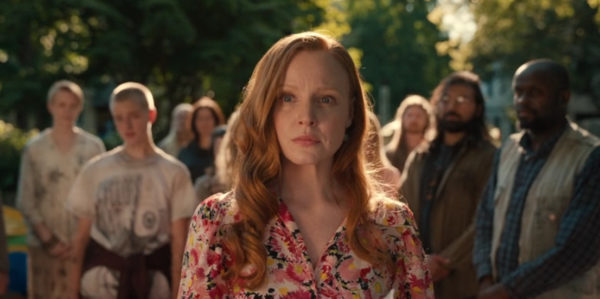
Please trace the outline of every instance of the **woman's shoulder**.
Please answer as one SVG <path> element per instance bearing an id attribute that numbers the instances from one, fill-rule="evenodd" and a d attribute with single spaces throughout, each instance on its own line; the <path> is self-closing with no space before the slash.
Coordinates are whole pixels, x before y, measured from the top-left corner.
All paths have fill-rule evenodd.
<path id="1" fill-rule="evenodd" d="M 238 220 L 239 218 L 237 206 L 233 192 L 228 192 L 226 193 L 217 193 L 205 199 L 198 207 L 194 215 L 194 221 L 208 221 L 219 225 L 232 224 Z"/>
<path id="2" fill-rule="evenodd" d="M 371 199 L 371 210 L 369 215 L 371 219 L 376 225 L 388 227 L 398 227 L 409 226 L 414 227 L 415 223 L 414 217 L 412 212 L 409 208 L 408 205 L 400 201 L 381 196 L 376 198 Z"/>

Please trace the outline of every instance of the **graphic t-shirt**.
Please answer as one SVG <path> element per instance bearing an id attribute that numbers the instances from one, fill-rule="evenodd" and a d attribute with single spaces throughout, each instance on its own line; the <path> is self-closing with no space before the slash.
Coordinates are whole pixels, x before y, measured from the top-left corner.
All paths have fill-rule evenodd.
<path id="1" fill-rule="evenodd" d="M 69 195 L 68 208 L 80 217 L 91 219 L 92 223 L 90 237 L 103 247 L 123 257 L 141 253 L 148 254 L 170 242 L 171 224 L 175 220 L 191 217 L 197 203 L 187 169 L 183 164 L 157 148 L 155 154 L 143 160 L 130 158 L 124 151 L 123 147 L 119 147 L 90 161 L 84 168 L 76 180 Z M 103 267 L 94 267 L 82 275 L 81 288 L 82 294 L 112 294 L 118 285 L 118 274 Z M 164 285 L 168 288 L 166 280 L 162 279 Z"/>

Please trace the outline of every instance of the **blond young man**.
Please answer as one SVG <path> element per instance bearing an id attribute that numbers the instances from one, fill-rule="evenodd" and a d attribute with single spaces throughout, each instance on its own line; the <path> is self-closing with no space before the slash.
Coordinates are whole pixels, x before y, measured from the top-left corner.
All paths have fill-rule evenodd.
<path id="1" fill-rule="evenodd" d="M 29 248 L 28 279 L 28 298 L 63 298 L 68 289 L 67 261 L 71 248 L 69 244 L 75 230 L 75 220 L 64 209 L 68 191 L 84 163 L 94 156 L 106 151 L 100 139 L 85 132 L 77 127 L 75 123 L 82 110 L 84 98 L 81 88 L 72 81 L 62 80 L 54 83 L 48 91 L 47 107 L 53 121 L 52 125 L 28 142 L 23 152 L 17 196 L 17 204 L 29 226 L 27 241 Z"/>
<path id="2" fill-rule="evenodd" d="M 154 145 L 151 133 L 151 127 L 156 118 L 157 113 L 152 95 L 148 88 L 139 83 L 127 82 L 118 86 L 111 95 L 110 108 L 117 130 L 124 144 L 89 162 L 78 177 L 69 195 L 68 208 L 79 216 L 79 227 L 73 244 L 72 285 L 69 298 L 131 298 L 165 298 L 174 297 L 178 286 L 187 225 L 195 206 L 194 191 L 186 167 Z"/>

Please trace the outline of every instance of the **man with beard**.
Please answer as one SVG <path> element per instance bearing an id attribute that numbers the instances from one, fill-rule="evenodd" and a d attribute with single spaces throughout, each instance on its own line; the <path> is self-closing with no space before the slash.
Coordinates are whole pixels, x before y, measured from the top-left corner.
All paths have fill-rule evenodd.
<path id="1" fill-rule="evenodd" d="M 495 159 L 493 172 L 477 212 L 474 261 L 480 283 L 480 298 L 530 298 L 599 298 L 600 268 L 598 264 L 600 253 L 600 190 L 597 186 L 600 181 L 600 139 L 577 127 L 565 117 L 570 96 L 569 77 L 565 68 L 557 63 L 546 59 L 530 61 L 518 68 L 513 79 L 514 103 L 522 131 L 511 136 L 505 143 Z"/>
<path id="2" fill-rule="evenodd" d="M 420 234 L 424 249 L 429 255 L 429 267 L 435 283 L 436 298 L 462 298 L 477 295 L 477 282 L 474 269 L 471 263 L 474 231 L 474 217 L 477 205 L 487 181 L 492 164 L 495 148 L 491 143 L 484 120 L 484 101 L 478 76 L 469 72 L 457 72 L 448 76 L 435 88 L 431 100 L 437 119 L 437 134 L 431 144 L 417 147 L 409 157 L 402 175 L 400 192 L 413 211 L 419 226 Z"/>

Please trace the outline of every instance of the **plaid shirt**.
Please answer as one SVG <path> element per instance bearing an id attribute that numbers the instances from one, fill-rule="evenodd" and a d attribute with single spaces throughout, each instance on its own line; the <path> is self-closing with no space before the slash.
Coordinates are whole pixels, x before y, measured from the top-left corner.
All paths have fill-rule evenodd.
<path id="1" fill-rule="evenodd" d="M 600 179 L 600 147 L 595 148 L 588 158 L 584 167 L 575 179 L 573 198 L 565 212 L 560 224 L 554 247 L 538 258 L 520 265 L 518 263 L 519 248 L 518 244 L 523 207 L 529 188 L 546 161 L 550 153 L 562 132 L 541 146 L 537 152 L 532 151 L 529 137 L 526 133 L 520 141 L 520 145 L 525 150 L 520 159 L 520 163 L 516 174 L 504 228 L 496 258 L 496 265 L 500 282 L 506 287 L 512 297 L 520 298 L 534 296 L 567 282 L 575 276 L 586 271 L 596 264 L 600 255 L 600 239 L 597 234 L 600 229 L 600 188 L 596 187 Z M 475 244 L 473 261 L 476 267 L 479 279 L 492 274 L 490 254 L 494 211 L 493 197 L 495 188 L 500 152 L 498 151 L 495 159 L 493 172 L 477 212 Z"/>

